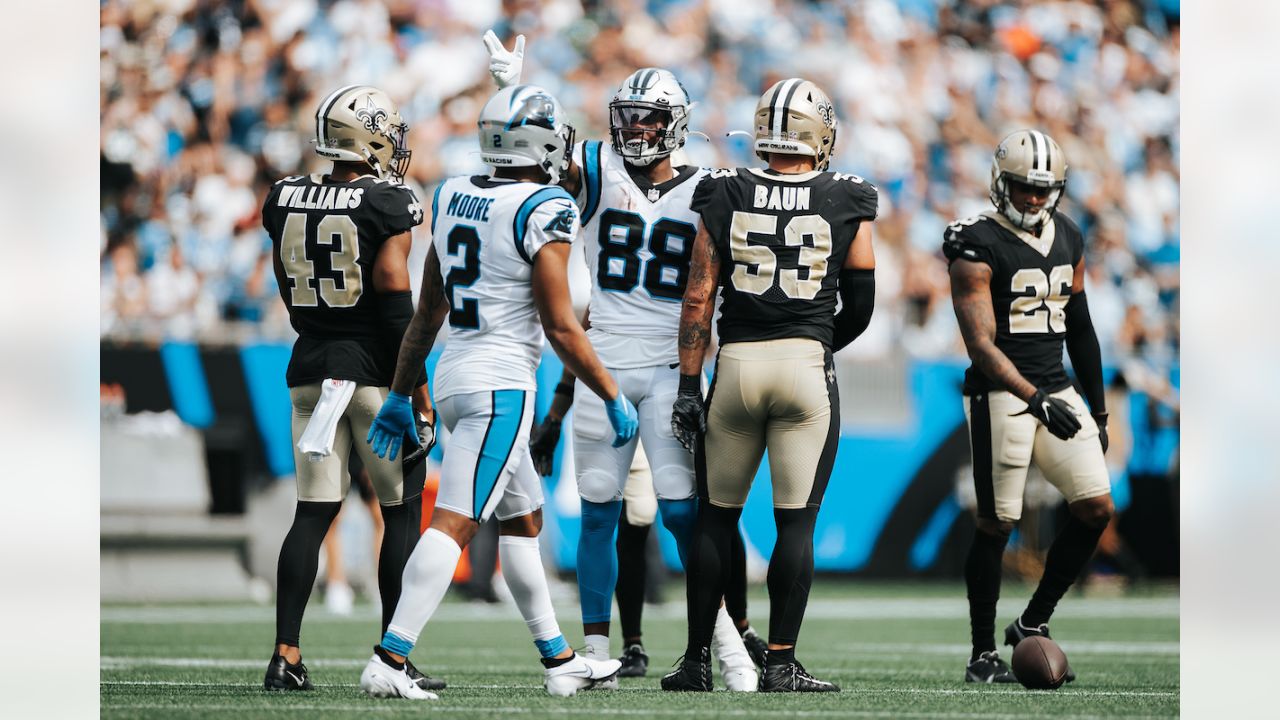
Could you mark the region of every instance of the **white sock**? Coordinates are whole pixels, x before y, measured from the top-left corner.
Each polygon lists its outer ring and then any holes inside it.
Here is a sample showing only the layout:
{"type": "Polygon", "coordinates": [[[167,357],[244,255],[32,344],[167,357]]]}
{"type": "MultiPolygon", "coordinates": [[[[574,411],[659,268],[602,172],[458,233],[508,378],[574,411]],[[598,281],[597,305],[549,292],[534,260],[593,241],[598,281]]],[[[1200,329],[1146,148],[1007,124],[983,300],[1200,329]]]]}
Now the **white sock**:
{"type": "Polygon", "coordinates": [[[438,607],[451,584],[462,549],[450,536],[432,527],[423,535],[408,559],[403,575],[401,595],[387,632],[415,644],[422,629],[438,607]]]}
{"type": "Polygon", "coordinates": [[[525,620],[535,642],[552,640],[562,636],[554,611],[540,554],[538,537],[499,536],[499,555],[504,579],[522,616],[525,620]]]}
{"type": "Polygon", "coordinates": [[[754,667],[749,654],[733,620],[728,614],[726,608],[722,605],[718,611],[714,628],[712,642],[712,651],[725,667],[732,668],[750,665],[754,667]]]}
{"type": "Polygon", "coordinates": [[[586,654],[594,659],[609,659],[609,640],[608,636],[596,634],[589,634],[584,637],[585,644],[592,652],[586,654]]]}

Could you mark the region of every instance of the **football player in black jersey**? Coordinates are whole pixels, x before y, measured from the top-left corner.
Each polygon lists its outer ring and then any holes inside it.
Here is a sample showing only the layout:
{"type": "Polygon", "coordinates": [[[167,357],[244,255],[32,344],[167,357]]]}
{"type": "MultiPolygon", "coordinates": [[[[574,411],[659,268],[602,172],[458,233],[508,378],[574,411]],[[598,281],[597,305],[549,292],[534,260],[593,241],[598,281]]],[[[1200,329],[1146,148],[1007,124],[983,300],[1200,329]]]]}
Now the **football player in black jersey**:
{"type": "MultiPolygon", "coordinates": [[[[286,376],[292,403],[292,434],[298,494],[294,520],[282,546],[278,562],[276,647],[263,683],[268,690],[304,690],[312,688],[299,648],[300,625],[317,572],[319,549],[349,489],[348,459],[354,445],[373,482],[385,524],[379,558],[378,579],[384,631],[399,598],[403,567],[419,536],[421,478],[407,490],[401,463],[380,459],[363,440],[388,391],[401,338],[414,312],[407,262],[411,244],[410,230],[423,221],[423,210],[412,190],[401,184],[411,156],[405,145],[407,129],[390,97],[370,86],[346,86],[327,95],[316,112],[316,154],[333,161],[331,173],[285,177],[272,187],[263,204],[262,221],[272,240],[274,266],[281,294],[297,334],[286,376]],[[323,394],[346,406],[337,419],[328,453],[303,453],[297,446],[323,394]],[[355,383],[348,400],[344,400],[344,382],[355,383]]],[[[415,680],[425,689],[444,687],[442,682],[415,672],[415,680]]],[[[425,408],[425,374],[419,381],[418,405],[425,408]]],[[[432,426],[423,419],[423,433],[433,442],[432,426]]]]}
{"type": "Polygon", "coordinates": [[[769,450],[777,540],[767,575],[771,609],[766,664],[758,686],[761,692],[830,692],[840,688],[810,675],[795,658],[795,648],[813,576],[813,534],[817,513],[832,469],[839,436],[839,405],[832,354],[856,338],[870,321],[874,292],[872,226],[877,210],[877,189],[859,177],[826,171],[835,144],[836,122],[832,105],[823,91],[807,80],[794,78],[778,82],[759,99],[754,117],[756,153],[769,167],[717,171],[700,183],[690,206],[701,215],[680,322],[679,339],[681,383],[672,418],[673,433],[694,453],[700,501],[688,577],[689,642],[680,666],[661,681],[664,690],[712,690],[708,649],[717,608],[728,580],[732,537],[764,451],[769,450]],[[700,384],[717,287],[723,288],[715,378],[704,405],[700,384]],[[837,314],[837,296],[844,304],[837,314]]]}
{"type": "Polygon", "coordinates": [[[1041,581],[1025,611],[1005,629],[1005,644],[1014,645],[1029,635],[1049,636],[1048,622],[1057,603],[1090,558],[1113,513],[1109,479],[1103,455],[1108,444],[1100,351],[1086,302],[1083,236],[1074,222],[1056,210],[1066,180],[1067,160],[1055,140],[1036,130],[1020,130],[1003,139],[994,154],[989,195],[996,209],[951,225],[944,233],[944,252],[949,261],[954,308],[972,365],[965,373],[964,394],[970,434],[977,505],[977,528],[965,566],[973,648],[965,675],[965,682],[1015,682],[1014,676],[996,652],[994,629],[1004,547],[1021,511],[1028,465],[1032,460],[1069,503],[1070,517],[1050,548],[1041,581]],[[1088,405],[1072,386],[1061,361],[1064,340],[1088,405]]]}

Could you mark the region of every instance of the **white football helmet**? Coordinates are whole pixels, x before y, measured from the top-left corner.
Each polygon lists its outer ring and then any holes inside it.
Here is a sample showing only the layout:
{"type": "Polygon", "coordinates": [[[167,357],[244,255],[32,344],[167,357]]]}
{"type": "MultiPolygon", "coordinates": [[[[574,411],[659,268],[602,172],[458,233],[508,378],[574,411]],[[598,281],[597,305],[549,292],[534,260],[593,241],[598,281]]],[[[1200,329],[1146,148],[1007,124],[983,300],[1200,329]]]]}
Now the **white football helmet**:
{"type": "Polygon", "coordinates": [[[992,161],[989,195],[995,207],[1015,225],[1023,230],[1033,230],[1047,221],[1055,212],[1065,185],[1067,166],[1065,155],[1059,146],[1051,137],[1037,130],[1023,129],[1012,133],[1002,140],[995,151],[992,161]],[[1031,186],[1051,189],[1049,197],[1042,209],[1029,213],[1021,212],[1011,201],[1009,191],[1010,180],[1031,186]]]}
{"type": "Polygon", "coordinates": [[[317,109],[315,151],[320,156],[333,161],[360,162],[369,165],[378,177],[400,183],[406,174],[412,153],[407,147],[407,126],[401,117],[396,106],[384,92],[371,86],[353,85],[338,89],[326,96],[317,109]]]}
{"type": "Polygon", "coordinates": [[[684,145],[687,138],[690,104],[687,92],[671,72],[657,68],[643,68],[631,74],[621,85],[609,103],[611,136],[613,149],[629,164],[643,167],[669,155],[684,145]],[[657,137],[654,144],[647,143],[641,134],[646,131],[655,132],[657,137]],[[654,123],[661,123],[662,127],[654,130],[654,123]]]}
{"type": "Polygon", "coordinates": [[[817,170],[824,171],[828,168],[834,149],[838,125],[833,105],[826,93],[813,82],[800,78],[790,78],[776,83],[759,98],[755,112],[754,150],[760,159],[768,161],[768,153],[812,155],[817,170]]]}
{"type": "Polygon", "coordinates": [[[550,175],[549,184],[557,184],[567,169],[574,140],[574,128],[566,123],[564,110],[556,98],[543,88],[532,85],[516,85],[502,89],[487,102],[481,112],[478,127],[482,161],[497,168],[537,166],[550,175]]]}

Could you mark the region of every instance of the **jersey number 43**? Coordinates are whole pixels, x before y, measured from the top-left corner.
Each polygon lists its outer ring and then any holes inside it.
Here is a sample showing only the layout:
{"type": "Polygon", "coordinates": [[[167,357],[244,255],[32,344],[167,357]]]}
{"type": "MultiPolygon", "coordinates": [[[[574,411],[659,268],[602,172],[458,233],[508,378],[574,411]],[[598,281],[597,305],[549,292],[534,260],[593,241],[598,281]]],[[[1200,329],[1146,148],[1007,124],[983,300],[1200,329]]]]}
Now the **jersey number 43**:
{"type": "Polygon", "coordinates": [[[363,292],[362,270],[358,264],[359,254],[358,229],[353,219],[346,215],[326,215],[315,224],[313,234],[308,238],[308,217],[306,213],[289,213],[284,226],[279,258],[291,283],[291,302],[293,307],[317,307],[322,299],[327,307],[351,307],[357,304],[363,292]],[[327,254],[331,275],[317,278],[314,260],[322,254],[327,254]]]}

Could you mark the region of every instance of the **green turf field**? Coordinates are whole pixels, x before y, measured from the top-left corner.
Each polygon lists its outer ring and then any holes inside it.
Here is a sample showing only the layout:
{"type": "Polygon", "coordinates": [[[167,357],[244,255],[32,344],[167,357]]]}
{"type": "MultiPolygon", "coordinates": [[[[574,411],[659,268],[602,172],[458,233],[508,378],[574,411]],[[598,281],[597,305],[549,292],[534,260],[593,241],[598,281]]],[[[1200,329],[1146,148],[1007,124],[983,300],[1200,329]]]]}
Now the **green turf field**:
{"type": "MultiPolygon", "coordinates": [[[[301,717],[421,717],[430,712],[452,717],[609,717],[772,718],[783,714],[801,717],[967,718],[1060,717],[1177,717],[1179,710],[1179,637],[1177,589],[1149,588],[1119,597],[1094,598],[1071,594],[1062,604],[1052,626],[1080,679],[1058,691],[1028,691],[1018,686],[975,687],[961,682],[968,651],[967,608],[960,585],[870,585],[818,580],[803,630],[798,655],[812,673],[840,684],[845,692],[822,696],[662,693],[658,680],[684,648],[683,603],[646,609],[646,644],[652,660],[648,678],[624,679],[619,692],[594,691],[563,699],[547,697],[541,686],[541,668],[526,630],[513,605],[483,606],[447,601],[428,628],[413,657],[420,668],[450,682],[437,703],[369,699],[357,689],[358,676],[377,639],[377,616],[370,605],[359,606],[353,618],[333,618],[315,600],[303,628],[304,656],[317,689],[311,693],[265,694],[260,688],[274,633],[274,609],[266,606],[226,605],[103,606],[101,620],[101,712],[105,718],[301,717]]],[[[1026,590],[1009,588],[999,609],[998,632],[1025,604],[1026,590]]],[[[572,597],[557,603],[561,624],[571,643],[582,641],[572,597]]],[[[753,624],[764,629],[768,605],[762,589],[751,594],[753,624]]],[[[675,600],[680,589],[672,582],[668,594],[675,600]]]]}

